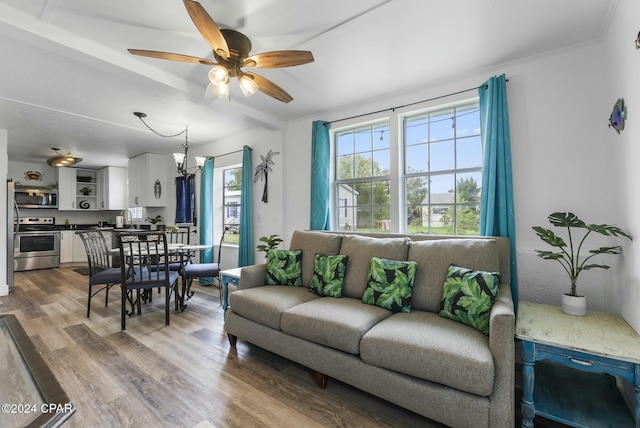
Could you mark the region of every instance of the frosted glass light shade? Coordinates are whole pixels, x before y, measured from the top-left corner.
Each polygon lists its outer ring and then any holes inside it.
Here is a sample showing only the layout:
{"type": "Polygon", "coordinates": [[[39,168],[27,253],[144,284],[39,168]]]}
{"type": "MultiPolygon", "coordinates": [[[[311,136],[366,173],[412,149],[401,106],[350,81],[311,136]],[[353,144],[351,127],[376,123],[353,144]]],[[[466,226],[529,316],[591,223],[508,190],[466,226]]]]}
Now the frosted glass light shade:
{"type": "Polygon", "coordinates": [[[227,69],[221,65],[216,65],[209,71],[208,76],[210,81],[213,85],[218,86],[224,85],[228,83],[229,78],[227,69]]]}
{"type": "Polygon", "coordinates": [[[185,157],[185,153],[173,153],[174,159],[175,162],[177,166],[181,166],[184,162],[185,157]]]}
{"type": "Polygon", "coordinates": [[[255,81],[251,78],[245,75],[238,77],[238,81],[241,89],[244,95],[248,97],[254,94],[258,90],[258,86],[255,81]]]}

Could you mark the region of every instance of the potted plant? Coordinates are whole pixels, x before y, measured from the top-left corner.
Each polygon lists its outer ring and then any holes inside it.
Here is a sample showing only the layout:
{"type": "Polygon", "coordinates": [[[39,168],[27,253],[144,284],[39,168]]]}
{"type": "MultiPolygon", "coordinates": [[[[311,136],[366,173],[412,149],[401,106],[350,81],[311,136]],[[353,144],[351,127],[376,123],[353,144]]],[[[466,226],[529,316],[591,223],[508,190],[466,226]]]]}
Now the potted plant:
{"type": "Polygon", "coordinates": [[[279,244],[283,242],[283,240],[277,234],[273,234],[269,236],[264,236],[258,239],[260,242],[264,242],[266,244],[261,244],[256,246],[257,250],[268,254],[269,251],[278,247],[279,244]]]}
{"type": "Polygon", "coordinates": [[[571,212],[556,212],[548,216],[549,222],[556,227],[566,228],[568,243],[561,237],[555,234],[552,230],[537,226],[533,228],[537,235],[547,244],[559,249],[559,251],[537,250],[538,256],[546,260],[554,260],[559,262],[568,275],[571,283],[570,292],[563,294],[562,310],[566,313],[574,315],[586,315],[586,297],[577,294],[577,281],[581,272],[594,269],[609,269],[608,265],[592,263],[590,259],[601,254],[611,254],[616,255],[621,253],[621,246],[609,246],[588,250],[588,256],[584,257],[584,244],[588,236],[593,232],[606,236],[623,237],[631,239],[630,235],[618,227],[604,224],[587,224],[571,212]],[[582,238],[574,236],[573,229],[583,229],[582,238]]]}
{"type": "Polygon", "coordinates": [[[157,215],[154,217],[147,217],[146,220],[147,222],[151,223],[151,225],[150,229],[153,230],[157,230],[157,224],[161,222],[163,220],[162,219],[161,215],[157,215]]]}
{"type": "Polygon", "coordinates": [[[92,191],[92,189],[88,187],[84,187],[80,189],[81,193],[85,196],[89,196],[92,191]]]}

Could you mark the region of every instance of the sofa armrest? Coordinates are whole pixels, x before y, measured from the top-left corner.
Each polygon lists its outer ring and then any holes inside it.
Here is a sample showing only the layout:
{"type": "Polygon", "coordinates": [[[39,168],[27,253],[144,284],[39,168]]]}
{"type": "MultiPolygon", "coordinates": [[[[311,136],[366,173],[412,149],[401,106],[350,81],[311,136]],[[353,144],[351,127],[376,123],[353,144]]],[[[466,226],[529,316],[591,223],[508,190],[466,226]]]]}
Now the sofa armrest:
{"type": "Polygon", "coordinates": [[[500,284],[499,291],[490,314],[490,327],[489,346],[494,359],[495,373],[494,388],[491,399],[491,413],[490,427],[512,427],[514,423],[515,394],[514,390],[515,376],[514,370],[515,358],[515,315],[510,284],[500,284]]]}
{"type": "Polygon", "coordinates": [[[266,285],[265,284],[266,268],[266,264],[259,264],[255,265],[247,266],[242,268],[241,273],[238,289],[244,289],[257,287],[266,285]]]}
{"type": "Polygon", "coordinates": [[[515,315],[511,292],[509,284],[501,284],[490,314],[490,348],[494,354],[506,351],[511,352],[514,348],[515,315]]]}

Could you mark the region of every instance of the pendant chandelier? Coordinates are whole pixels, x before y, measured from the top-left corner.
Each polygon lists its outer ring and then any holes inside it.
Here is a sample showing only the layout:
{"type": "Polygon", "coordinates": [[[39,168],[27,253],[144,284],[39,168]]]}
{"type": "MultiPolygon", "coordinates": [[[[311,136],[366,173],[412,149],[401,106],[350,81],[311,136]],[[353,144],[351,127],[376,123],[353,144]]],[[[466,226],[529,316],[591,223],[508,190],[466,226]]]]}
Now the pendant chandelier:
{"type": "Polygon", "coordinates": [[[184,153],[179,152],[173,153],[174,161],[175,161],[178,173],[186,177],[187,176],[195,174],[195,172],[201,170],[207,158],[203,156],[195,156],[196,167],[188,167],[188,151],[189,147],[188,142],[188,127],[178,133],[171,135],[165,135],[158,132],[149,126],[144,120],[147,115],[141,112],[134,112],[133,114],[140,119],[140,120],[150,131],[159,136],[165,138],[174,138],[184,134],[186,139],[182,145],[184,153]]]}
{"type": "Polygon", "coordinates": [[[60,153],[61,148],[51,148],[57,155],[52,156],[47,159],[47,164],[53,167],[68,167],[76,164],[83,160],[82,158],[74,157],[70,152],[65,154],[60,153]]]}

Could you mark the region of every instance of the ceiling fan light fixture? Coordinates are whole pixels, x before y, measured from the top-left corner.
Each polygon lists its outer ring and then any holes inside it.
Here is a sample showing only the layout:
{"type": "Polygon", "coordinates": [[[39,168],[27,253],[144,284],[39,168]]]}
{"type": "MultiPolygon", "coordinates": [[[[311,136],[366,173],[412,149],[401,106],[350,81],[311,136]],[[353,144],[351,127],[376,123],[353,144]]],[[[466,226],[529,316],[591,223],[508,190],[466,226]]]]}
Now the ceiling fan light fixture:
{"type": "Polygon", "coordinates": [[[242,75],[238,77],[239,85],[244,95],[248,97],[252,96],[258,90],[258,86],[254,80],[250,77],[246,75],[242,75]]]}
{"type": "Polygon", "coordinates": [[[212,85],[212,86],[211,90],[214,95],[220,98],[228,98],[229,96],[230,91],[230,87],[228,83],[227,83],[223,85],[212,85]]]}
{"type": "Polygon", "coordinates": [[[219,65],[215,65],[217,66],[212,67],[208,74],[208,77],[211,83],[215,86],[220,86],[228,84],[229,80],[229,75],[227,70],[225,66],[219,65]]]}

